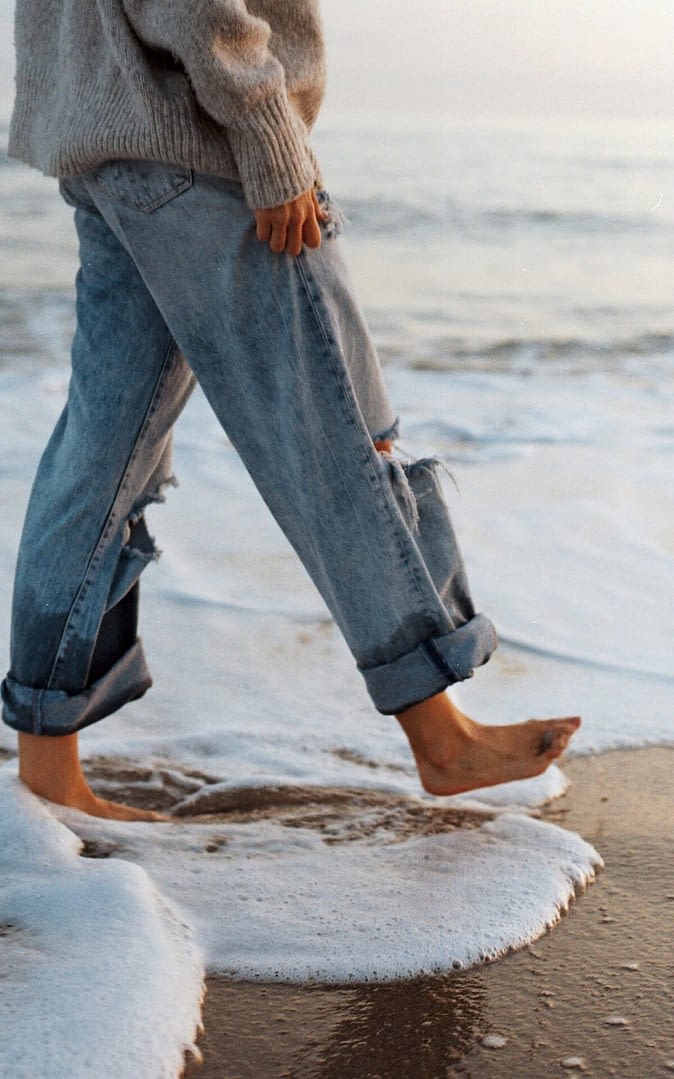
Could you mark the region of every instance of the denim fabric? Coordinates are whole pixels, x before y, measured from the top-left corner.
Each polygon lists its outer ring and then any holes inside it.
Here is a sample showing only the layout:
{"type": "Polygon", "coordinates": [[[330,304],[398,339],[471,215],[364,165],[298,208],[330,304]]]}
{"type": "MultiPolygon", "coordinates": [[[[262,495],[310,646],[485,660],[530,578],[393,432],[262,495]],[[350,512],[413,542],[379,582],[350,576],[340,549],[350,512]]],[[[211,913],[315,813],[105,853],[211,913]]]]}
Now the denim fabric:
{"type": "Polygon", "coordinates": [[[171,430],[197,380],[268,505],[320,591],[351,650],[377,709],[393,714],[467,676],[488,658],[497,641],[490,621],[475,613],[433,460],[403,464],[374,450],[373,439],[393,432],[395,420],[376,355],[353,297],[331,222],[322,245],[295,258],[275,255],[255,237],[254,219],[236,183],[156,163],[109,162],[95,172],[62,182],[63,197],[75,208],[81,266],[77,279],[77,327],[72,349],[72,374],[67,403],[41,460],[29,504],[18,560],[12,622],[11,669],[2,686],[3,718],[11,727],[32,733],[64,734],[98,720],[145,692],[151,681],[135,626],[136,603],[120,605],[156,552],[144,526],[143,509],[171,479],[171,430]],[[123,653],[97,664],[102,625],[129,608],[123,653]]]}

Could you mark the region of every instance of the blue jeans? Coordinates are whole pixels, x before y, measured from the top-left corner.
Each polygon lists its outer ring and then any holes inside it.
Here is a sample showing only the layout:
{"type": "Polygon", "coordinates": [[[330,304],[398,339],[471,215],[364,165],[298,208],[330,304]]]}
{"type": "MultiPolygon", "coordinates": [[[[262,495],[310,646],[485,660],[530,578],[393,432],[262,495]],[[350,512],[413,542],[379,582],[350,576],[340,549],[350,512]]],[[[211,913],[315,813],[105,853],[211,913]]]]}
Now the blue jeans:
{"type": "Polygon", "coordinates": [[[474,611],[457,546],[432,459],[403,464],[376,451],[372,439],[390,436],[396,424],[376,355],[355,302],[330,224],[320,249],[278,257],[255,238],[254,219],[236,183],[157,163],[110,162],[93,173],[62,181],[62,194],[74,208],[82,263],[77,278],[77,321],[68,400],[41,460],[30,499],[18,559],[13,606],[10,672],[2,685],[3,719],[16,730],[44,735],[65,735],[101,719],[147,691],[151,681],[137,629],[138,578],[155,553],[142,513],[171,479],[171,431],[197,380],[262,495],[317,586],[349,646],[378,710],[396,713],[462,679],[487,660],[497,641],[491,622],[474,611]]]}

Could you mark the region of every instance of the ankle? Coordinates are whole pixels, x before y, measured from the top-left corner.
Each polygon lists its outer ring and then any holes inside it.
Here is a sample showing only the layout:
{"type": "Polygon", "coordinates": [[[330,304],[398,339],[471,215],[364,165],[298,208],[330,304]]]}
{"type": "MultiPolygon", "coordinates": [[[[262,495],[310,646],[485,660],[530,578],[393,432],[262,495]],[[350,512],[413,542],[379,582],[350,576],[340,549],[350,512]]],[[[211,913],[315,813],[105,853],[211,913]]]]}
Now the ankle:
{"type": "Polygon", "coordinates": [[[19,778],[26,787],[35,795],[61,805],[69,805],[82,798],[83,793],[89,789],[83,776],[79,777],[54,775],[46,775],[42,772],[20,764],[19,769],[19,778]]]}
{"type": "Polygon", "coordinates": [[[399,714],[397,718],[407,737],[414,754],[434,766],[443,767],[452,759],[469,743],[474,740],[476,724],[459,710],[446,693],[442,693],[427,699],[399,714]]]}
{"type": "Polygon", "coordinates": [[[19,733],[19,778],[37,795],[61,804],[69,804],[73,798],[81,797],[83,791],[88,791],[88,785],[81,768],[76,734],[52,737],[19,733]]]}

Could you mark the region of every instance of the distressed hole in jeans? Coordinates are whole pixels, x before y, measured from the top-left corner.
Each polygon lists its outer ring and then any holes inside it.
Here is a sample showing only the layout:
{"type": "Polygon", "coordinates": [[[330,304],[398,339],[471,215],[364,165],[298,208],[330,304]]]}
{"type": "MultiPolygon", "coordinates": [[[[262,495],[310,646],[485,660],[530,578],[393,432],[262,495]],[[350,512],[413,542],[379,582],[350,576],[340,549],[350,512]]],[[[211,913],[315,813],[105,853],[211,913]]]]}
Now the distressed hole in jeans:
{"type": "Polygon", "coordinates": [[[154,540],[148,531],[144,515],[145,508],[151,504],[161,503],[166,500],[162,490],[167,486],[178,486],[175,477],[167,471],[165,459],[143,493],[133,506],[124,524],[121,553],[109,594],[106,609],[111,609],[129,590],[148,564],[159,559],[161,553],[157,548],[154,540]]]}
{"type": "Polygon", "coordinates": [[[144,515],[141,513],[126,522],[122,556],[129,558],[138,558],[142,561],[147,562],[157,560],[160,555],[153,539],[150,535],[145,520],[144,515]]]}
{"type": "Polygon", "coordinates": [[[106,612],[114,608],[133,586],[148,564],[158,559],[160,554],[148,530],[142,512],[133,519],[128,519],[124,526],[123,544],[105,607],[106,612]]]}
{"type": "MultiPolygon", "coordinates": [[[[379,450],[382,469],[391,488],[398,506],[412,533],[418,532],[419,526],[419,515],[416,498],[409,482],[405,467],[401,462],[391,455],[390,451],[379,450]]],[[[379,449],[379,445],[375,441],[375,447],[379,449]]]]}

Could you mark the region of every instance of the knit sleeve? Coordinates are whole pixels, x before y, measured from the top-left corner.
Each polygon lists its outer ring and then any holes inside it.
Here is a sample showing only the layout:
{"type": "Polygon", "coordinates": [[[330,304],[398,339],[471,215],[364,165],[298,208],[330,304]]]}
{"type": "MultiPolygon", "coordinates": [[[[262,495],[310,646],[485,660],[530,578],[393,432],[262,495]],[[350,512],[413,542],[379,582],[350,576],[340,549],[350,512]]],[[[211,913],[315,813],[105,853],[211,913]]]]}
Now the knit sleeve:
{"type": "Polygon", "coordinates": [[[134,31],[146,47],[169,51],[184,69],[201,108],[226,129],[248,203],[255,208],[274,206],[288,201],[312,187],[316,176],[316,164],[309,145],[306,127],[288,99],[284,69],[270,48],[271,28],[265,20],[250,14],[244,0],[123,0],[125,12],[134,31]]]}

